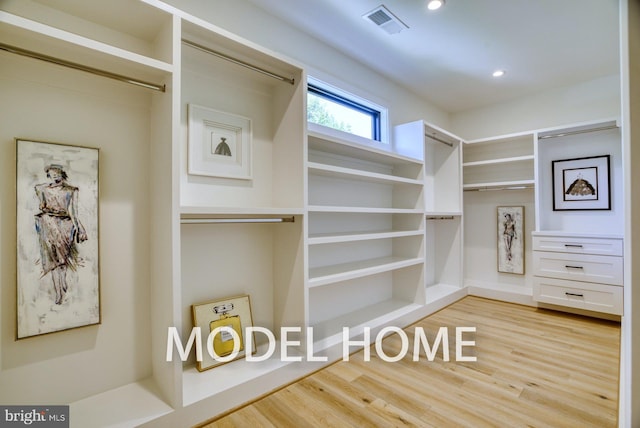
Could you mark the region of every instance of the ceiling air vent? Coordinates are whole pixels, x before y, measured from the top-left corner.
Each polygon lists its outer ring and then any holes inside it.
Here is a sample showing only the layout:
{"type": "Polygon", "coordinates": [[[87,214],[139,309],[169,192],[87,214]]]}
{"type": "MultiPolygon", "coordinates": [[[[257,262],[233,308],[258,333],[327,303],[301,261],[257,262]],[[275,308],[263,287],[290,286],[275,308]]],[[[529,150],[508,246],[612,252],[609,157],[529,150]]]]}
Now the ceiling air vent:
{"type": "Polygon", "coordinates": [[[369,20],[385,31],[389,34],[394,34],[398,33],[404,29],[410,28],[400,20],[383,5],[380,6],[363,15],[363,18],[369,20]]]}

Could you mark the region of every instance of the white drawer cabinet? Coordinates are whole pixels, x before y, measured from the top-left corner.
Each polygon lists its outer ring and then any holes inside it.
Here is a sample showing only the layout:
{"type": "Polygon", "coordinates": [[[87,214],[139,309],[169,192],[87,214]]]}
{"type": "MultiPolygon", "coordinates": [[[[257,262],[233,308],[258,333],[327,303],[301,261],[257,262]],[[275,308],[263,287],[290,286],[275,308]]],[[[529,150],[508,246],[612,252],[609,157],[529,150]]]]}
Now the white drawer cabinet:
{"type": "Polygon", "coordinates": [[[538,251],[534,251],[533,255],[534,271],[534,275],[539,276],[606,284],[615,285],[622,285],[622,276],[623,272],[622,263],[622,257],[560,253],[538,251]]]}
{"type": "Polygon", "coordinates": [[[532,245],[534,251],[544,251],[583,254],[619,256],[623,256],[623,247],[622,239],[612,238],[579,237],[566,235],[562,236],[537,235],[533,234],[532,245]]]}
{"type": "Polygon", "coordinates": [[[622,314],[622,301],[623,288],[619,286],[613,286],[600,284],[541,277],[534,277],[534,298],[536,301],[575,308],[600,312],[604,312],[618,315],[622,314]]]}
{"type": "Polygon", "coordinates": [[[584,236],[533,232],[533,261],[534,269],[533,296],[535,301],[574,308],[622,315],[623,299],[623,275],[622,238],[611,237],[584,236]]]}

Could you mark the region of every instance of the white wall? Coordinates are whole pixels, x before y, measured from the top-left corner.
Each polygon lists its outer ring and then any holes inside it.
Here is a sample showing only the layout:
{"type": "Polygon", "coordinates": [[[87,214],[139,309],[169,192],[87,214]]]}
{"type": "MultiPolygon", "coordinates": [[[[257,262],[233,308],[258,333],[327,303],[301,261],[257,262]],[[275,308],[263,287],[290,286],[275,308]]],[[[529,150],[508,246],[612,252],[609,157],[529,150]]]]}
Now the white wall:
{"type": "Polygon", "coordinates": [[[381,105],[389,108],[391,126],[416,120],[425,120],[446,129],[450,126],[448,113],[442,111],[409,91],[336,50],[243,0],[215,2],[215,8],[209,0],[169,0],[165,2],[235,34],[303,64],[308,74],[381,105]]]}
{"type": "Polygon", "coordinates": [[[531,130],[545,128],[620,116],[620,79],[618,75],[612,75],[586,82],[582,82],[571,86],[552,89],[515,100],[465,112],[451,114],[451,131],[467,139],[475,139],[531,130]]]}

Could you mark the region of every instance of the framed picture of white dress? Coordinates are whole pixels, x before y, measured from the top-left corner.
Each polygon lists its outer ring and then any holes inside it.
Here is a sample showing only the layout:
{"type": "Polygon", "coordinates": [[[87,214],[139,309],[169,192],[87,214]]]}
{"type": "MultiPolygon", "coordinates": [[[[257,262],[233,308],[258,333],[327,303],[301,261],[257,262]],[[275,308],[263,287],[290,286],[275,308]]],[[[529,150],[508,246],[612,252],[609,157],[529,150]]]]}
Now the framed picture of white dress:
{"type": "Polygon", "coordinates": [[[252,165],[251,161],[252,149],[252,136],[251,119],[244,117],[193,104],[188,104],[188,173],[193,175],[252,180],[252,165]]]}
{"type": "Polygon", "coordinates": [[[610,155],[596,156],[552,161],[553,205],[553,211],[580,210],[611,210],[610,175],[610,155]]]}
{"type": "Polygon", "coordinates": [[[497,209],[497,234],[498,272],[517,274],[524,274],[525,265],[524,260],[524,206],[499,206],[497,209]]]}
{"type": "Polygon", "coordinates": [[[23,139],[16,139],[17,163],[16,192],[17,246],[17,338],[20,339],[90,325],[99,324],[101,320],[99,254],[99,149],[23,139]]]}

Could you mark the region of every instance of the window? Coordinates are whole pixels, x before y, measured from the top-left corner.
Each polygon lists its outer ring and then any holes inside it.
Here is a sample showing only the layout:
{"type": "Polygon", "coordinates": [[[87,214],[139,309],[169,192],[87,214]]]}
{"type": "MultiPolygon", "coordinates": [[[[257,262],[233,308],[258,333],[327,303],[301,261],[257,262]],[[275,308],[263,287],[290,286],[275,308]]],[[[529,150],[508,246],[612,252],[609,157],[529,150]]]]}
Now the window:
{"type": "Polygon", "coordinates": [[[310,78],[308,84],[307,121],[377,141],[384,141],[382,129],[382,119],[386,114],[383,109],[370,102],[363,100],[339,90],[330,87],[310,78]]]}

